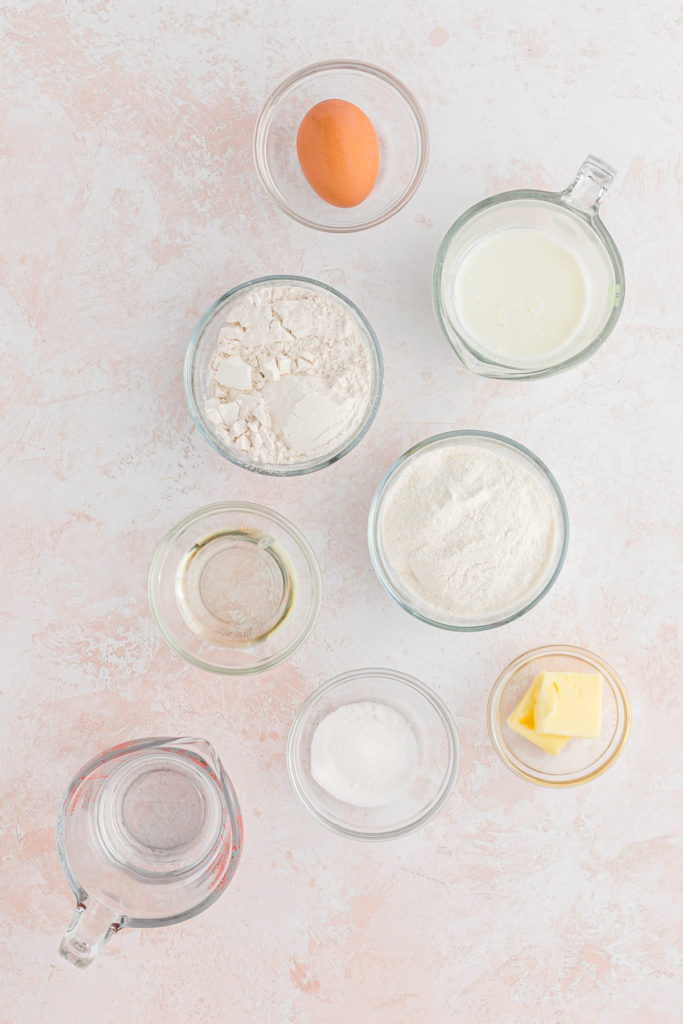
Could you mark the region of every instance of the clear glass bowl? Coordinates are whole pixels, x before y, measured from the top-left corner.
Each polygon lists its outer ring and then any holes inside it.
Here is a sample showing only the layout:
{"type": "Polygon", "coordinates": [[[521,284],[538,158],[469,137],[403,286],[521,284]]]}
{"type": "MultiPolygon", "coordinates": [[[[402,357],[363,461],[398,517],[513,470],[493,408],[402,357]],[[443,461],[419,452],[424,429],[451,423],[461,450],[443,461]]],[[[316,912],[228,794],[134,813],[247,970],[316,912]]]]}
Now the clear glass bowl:
{"type": "Polygon", "coordinates": [[[620,755],[629,734],[631,715],[628,696],[617,674],[602,658],[582,648],[564,645],[552,645],[532,650],[515,659],[501,674],[494,685],[488,701],[487,720],[489,736],[496,753],[511,771],[530,782],[549,787],[566,787],[589,781],[604,772],[620,755]],[[604,682],[602,696],[602,728],[600,737],[573,739],[555,756],[545,752],[509,728],[506,721],[539,671],[564,671],[602,674],[604,682]]]}
{"type": "Polygon", "coordinates": [[[460,750],[458,735],[451,714],[438,696],[418,680],[399,672],[381,669],[365,669],[342,674],[318,687],[301,706],[292,725],[287,742],[287,766],[293,788],[304,805],[316,819],[340,835],[355,839],[370,841],[398,838],[424,826],[442,807],[455,786],[459,768],[460,750]],[[345,803],[332,796],[313,779],[311,772],[311,743],[318,724],[329,714],[342,706],[360,701],[378,702],[389,706],[403,716],[412,728],[418,743],[419,762],[416,776],[405,795],[399,801],[380,807],[364,808],[345,803]]]}
{"type": "Polygon", "coordinates": [[[194,330],[185,356],[184,371],[185,394],[191,416],[200,433],[217,452],[236,465],[257,473],[273,476],[297,476],[320,470],[338,461],[356,446],[369,430],[380,404],[383,384],[383,360],[378,340],[369,322],[362,313],[350,300],[330,286],[309,278],[298,276],[274,275],[251,280],[235,287],[219,298],[200,319],[194,330]],[[246,295],[250,290],[266,285],[297,286],[320,291],[338,301],[353,319],[367,346],[372,376],[367,406],[362,419],[352,434],[334,449],[317,458],[286,464],[260,462],[250,458],[233,445],[228,445],[216,431],[215,426],[206,416],[205,401],[211,396],[209,366],[217,345],[218,335],[223,325],[223,311],[239,296],[246,295]]]}
{"type": "Polygon", "coordinates": [[[351,232],[375,226],[397,213],[413,196],[425,173],[429,147],[427,124],[416,99],[394,76],[375,66],[357,61],[335,60],[311,65],[287,78],[271,95],[259,116],[254,133],[253,150],[257,173],[265,190],[281,210],[297,221],[309,227],[330,232],[351,232]],[[323,201],[306,181],[298,161],[296,143],[298,127],[305,114],[318,102],[332,98],[347,100],[361,108],[372,122],[379,141],[380,161],[377,181],[370,195],[355,208],[338,208],[323,201]]]}
{"type": "Polygon", "coordinates": [[[397,459],[382,479],[374,495],[368,520],[368,540],[371,562],[380,581],[392,598],[408,612],[432,626],[462,632],[477,631],[500,626],[525,614],[546,595],[556,580],[563,565],[567,549],[569,524],[565,501],[556,480],[544,463],[522,445],[503,436],[488,432],[472,430],[461,430],[439,434],[419,442],[397,459]],[[512,459],[525,466],[543,488],[549,499],[555,515],[555,540],[553,554],[535,588],[503,613],[483,618],[457,618],[435,610],[407,588],[391,567],[383,546],[382,519],[384,504],[393,486],[408,463],[427,449],[456,445],[477,446],[512,459]]]}
{"type": "Polygon", "coordinates": [[[317,619],[321,598],[321,575],[315,555],[302,533],[282,515],[264,507],[244,502],[229,502],[202,507],[174,526],[160,542],[151,565],[148,584],[149,602],[154,619],[166,641],[183,658],[199,668],[226,675],[244,675],[263,672],[290,657],[307,638],[317,619]]]}
{"type": "Polygon", "coordinates": [[[564,191],[556,193],[527,189],[511,191],[492,196],[473,206],[460,216],[445,235],[438,252],[433,275],[433,301],[437,321],[457,356],[473,372],[487,377],[517,379],[543,377],[565,370],[591,356],[602,344],[614,328],[623,307],[625,290],[624,269],[619,251],[599,215],[599,206],[616,173],[609,165],[590,155],[584,162],[573,181],[564,191]],[[541,230],[558,244],[574,253],[584,268],[588,287],[586,311],[576,333],[566,344],[534,358],[505,359],[484,347],[469,332],[458,313],[454,299],[456,278],[465,258],[476,244],[486,237],[511,228],[532,228],[541,230]]]}

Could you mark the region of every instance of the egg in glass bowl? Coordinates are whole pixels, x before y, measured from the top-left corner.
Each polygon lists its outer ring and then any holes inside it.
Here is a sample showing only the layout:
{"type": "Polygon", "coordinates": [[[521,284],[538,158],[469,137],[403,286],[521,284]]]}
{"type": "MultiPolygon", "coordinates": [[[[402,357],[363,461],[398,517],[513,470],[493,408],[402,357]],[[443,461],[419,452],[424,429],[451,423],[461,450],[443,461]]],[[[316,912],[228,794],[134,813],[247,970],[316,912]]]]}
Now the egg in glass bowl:
{"type": "MultiPolygon", "coordinates": [[[[429,149],[428,130],[422,110],[412,93],[392,74],[371,64],[350,60],[332,60],[311,65],[293,74],[278,86],[264,105],[255,127],[253,153],[257,174],[266,192],[278,207],[298,222],[315,229],[338,233],[362,230],[379,224],[396,214],[413,196],[425,174],[429,149]],[[352,205],[337,205],[329,201],[335,189],[324,198],[312,185],[306,173],[307,160],[305,155],[303,168],[296,138],[316,105],[335,100],[338,127],[347,127],[346,141],[352,140],[350,155],[359,159],[352,180],[343,180],[344,147],[332,154],[332,184],[336,173],[341,171],[341,198],[345,201],[358,198],[370,183],[370,191],[352,205]],[[374,173],[373,134],[377,144],[377,169],[374,173]]],[[[313,180],[329,184],[329,176],[313,159],[313,180]]],[[[315,155],[315,145],[306,156],[315,155]]]]}

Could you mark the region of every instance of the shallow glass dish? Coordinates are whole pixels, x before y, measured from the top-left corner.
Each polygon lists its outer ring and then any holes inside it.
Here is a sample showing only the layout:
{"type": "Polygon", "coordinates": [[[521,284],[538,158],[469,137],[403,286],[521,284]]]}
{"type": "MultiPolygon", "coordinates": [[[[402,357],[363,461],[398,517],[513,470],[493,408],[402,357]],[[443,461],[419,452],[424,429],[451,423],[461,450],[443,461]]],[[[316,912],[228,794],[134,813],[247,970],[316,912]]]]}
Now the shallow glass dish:
{"type": "Polygon", "coordinates": [[[429,688],[415,679],[402,673],[383,669],[365,669],[342,674],[318,687],[301,706],[290,729],[287,746],[287,766],[293,788],[304,805],[316,819],[340,835],[355,839],[370,841],[398,838],[422,827],[440,811],[455,785],[459,769],[460,749],[457,731],[450,713],[441,699],[429,688]],[[403,716],[414,732],[419,752],[417,774],[401,799],[380,807],[360,807],[338,800],[315,782],[311,772],[311,743],[318,724],[328,715],[342,706],[362,700],[386,704],[403,716]]]}
{"type": "Polygon", "coordinates": [[[456,631],[477,631],[500,626],[525,614],[546,595],[556,580],[563,565],[567,549],[569,524],[565,501],[556,480],[544,463],[522,445],[503,436],[483,431],[462,430],[443,433],[423,440],[401,455],[385,474],[376,491],[371,506],[368,524],[368,540],[371,562],[380,581],[392,598],[402,607],[416,617],[433,626],[456,631]],[[554,550],[535,588],[501,614],[480,618],[459,618],[433,608],[408,589],[389,564],[383,545],[382,520],[386,500],[405,466],[427,449],[456,446],[477,446],[512,459],[524,466],[542,487],[549,499],[555,518],[554,550]]]}
{"type": "Polygon", "coordinates": [[[191,416],[200,433],[217,452],[236,465],[257,473],[273,476],[297,476],[320,470],[338,461],[356,446],[369,430],[379,407],[383,385],[383,362],[380,346],[374,331],[362,312],[346,297],[328,285],[309,278],[298,276],[274,275],[254,279],[237,286],[220,297],[203,315],[194,329],[185,357],[184,380],[186,399],[191,416]],[[225,310],[236,298],[262,286],[299,286],[333,296],[353,319],[367,347],[371,370],[371,381],[367,404],[363,417],[351,435],[333,449],[319,457],[286,464],[261,462],[249,457],[234,446],[226,443],[206,415],[205,402],[211,395],[209,368],[217,345],[225,310]]]}
{"type": "Polygon", "coordinates": [[[202,507],[175,525],[160,542],[151,565],[148,584],[149,602],[154,619],[166,641],[182,657],[199,668],[226,675],[244,675],[262,672],[289,658],[309,635],[317,618],[321,597],[321,577],[316,557],[302,533],[282,515],[264,507],[244,502],[229,502],[202,507]]]}
{"type": "Polygon", "coordinates": [[[295,220],[309,227],[330,232],[351,232],[375,226],[397,213],[413,196],[425,173],[429,147],[427,125],[419,105],[407,88],[391,74],[371,64],[348,60],[334,60],[311,65],[287,78],[271,95],[260,114],[254,131],[253,152],[257,173],[266,192],[279,208],[295,220]],[[356,207],[340,208],[329,204],[319,197],[306,180],[298,162],[296,140],[299,124],[312,106],[325,99],[348,100],[361,108],[373,124],[379,142],[380,158],[377,182],[369,196],[356,207]]]}
{"type": "Polygon", "coordinates": [[[549,787],[568,787],[591,780],[606,770],[621,753],[629,733],[631,716],[628,696],[617,674],[602,658],[582,648],[564,645],[552,645],[532,650],[515,659],[501,674],[494,685],[488,701],[487,724],[492,745],[504,764],[514,773],[530,782],[549,787]],[[600,736],[595,738],[574,738],[555,756],[547,753],[508,727],[507,720],[539,671],[564,671],[602,674],[604,682],[602,689],[602,727],[600,736]]]}

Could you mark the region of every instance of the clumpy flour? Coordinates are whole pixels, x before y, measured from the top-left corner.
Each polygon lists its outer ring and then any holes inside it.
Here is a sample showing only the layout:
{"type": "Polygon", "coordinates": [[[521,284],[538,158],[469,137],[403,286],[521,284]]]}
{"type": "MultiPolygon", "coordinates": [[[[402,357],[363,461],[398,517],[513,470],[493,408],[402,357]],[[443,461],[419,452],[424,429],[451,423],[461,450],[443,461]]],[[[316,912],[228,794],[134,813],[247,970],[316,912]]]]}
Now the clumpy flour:
{"type": "Polygon", "coordinates": [[[551,502],[540,483],[525,466],[515,460],[474,445],[440,446],[417,454],[398,473],[385,498],[381,521],[382,544],[389,569],[405,589],[438,613],[460,619],[490,617],[507,611],[536,589],[546,573],[553,553],[556,533],[555,515],[551,502]]]}
{"type": "Polygon", "coordinates": [[[330,455],[353,437],[367,414],[372,388],[372,357],[367,343],[351,313],[334,296],[313,287],[258,285],[228,305],[210,365],[210,393],[204,409],[220,440],[256,462],[290,464],[330,455]]]}

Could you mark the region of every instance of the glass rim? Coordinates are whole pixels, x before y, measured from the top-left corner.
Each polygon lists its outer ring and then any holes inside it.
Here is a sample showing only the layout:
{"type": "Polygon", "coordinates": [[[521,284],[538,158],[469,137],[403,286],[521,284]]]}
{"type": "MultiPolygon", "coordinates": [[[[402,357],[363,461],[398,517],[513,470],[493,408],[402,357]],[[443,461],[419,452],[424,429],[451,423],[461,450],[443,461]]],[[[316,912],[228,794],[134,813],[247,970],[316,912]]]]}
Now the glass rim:
{"type": "Polygon", "coordinates": [[[215,451],[234,465],[260,475],[279,477],[301,476],[324,469],[340,460],[359,444],[371,427],[379,408],[383,392],[384,366],[382,352],[375,332],[365,315],[349,298],[330,285],[315,279],[298,275],[266,275],[240,283],[217,298],[202,315],[194,328],[185,353],[183,375],[186,402],[192,419],[199,432],[215,451]],[[354,433],[341,448],[330,455],[298,463],[251,463],[240,458],[236,451],[230,451],[221,445],[208,429],[194,393],[193,373],[197,351],[207,325],[222,306],[241,292],[259,285],[268,285],[274,282],[291,282],[296,286],[312,285],[328,292],[349,309],[356,322],[360,321],[371,356],[372,378],[369,403],[363,419],[354,433]]]}
{"type": "Polygon", "coordinates": [[[506,190],[486,198],[472,205],[457,218],[445,234],[438,248],[432,279],[432,299],[437,322],[455,353],[468,368],[479,375],[503,379],[531,380],[554,375],[564,371],[588,359],[601,347],[613,330],[621,314],[625,298],[625,277],[623,263],[619,250],[597,211],[591,216],[563,201],[567,190],[559,192],[529,189],[506,190]],[[607,253],[615,275],[615,286],[619,293],[619,302],[611,308],[609,317],[594,339],[584,349],[551,366],[524,367],[492,358],[472,347],[445,315],[441,298],[441,286],[445,257],[453,239],[466,224],[479,214],[492,207],[506,203],[526,200],[547,203],[561,208],[590,226],[599,237],[607,253]],[[474,365],[465,360],[453,340],[452,334],[472,358],[474,365]]]}
{"type": "Polygon", "coordinates": [[[431,626],[455,632],[477,632],[500,627],[523,616],[542,600],[556,582],[564,563],[568,546],[569,522],[566,502],[556,479],[544,462],[525,446],[503,435],[483,430],[463,429],[433,435],[415,444],[396,459],[383,476],[374,493],[368,518],[367,536],[370,558],[375,574],[386,591],[402,608],[416,618],[431,626]],[[390,481],[414,455],[428,447],[450,439],[483,438],[518,452],[540,472],[554,493],[559,508],[562,533],[562,541],[557,561],[552,573],[541,590],[521,608],[492,622],[460,624],[445,623],[419,611],[411,606],[390,582],[379,554],[379,511],[390,481]]]}
{"type": "Polygon", "coordinates": [[[313,630],[318,617],[322,601],[322,577],[318,561],[310,544],[300,529],[282,514],[265,506],[250,502],[235,501],[214,503],[195,510],[167,530],[155,549],[148,576],[148,600],[153,618],[165,641],[184,660],[200,669],[224,676],[244,676],[261,674],[285,661],[299,649],[313,630]],[[235,668],[212,664],[197,657],[183,648],[166,626],[159,608],[159,582],[160,570],[168,553],[171,543],[189,526],[216,513],[227,512],[250,512],[278,525],[294,543],[303,557],[309,570],[312,593],[311,603],[299,632],[285,648],[254,666],[242,666],[235,668]]]}
{"type": "Polygon", "coordinates": [[[505,667],[496,680],[489,695],[486,712],[487,729],[491,745],[504,765],[517,776],[537,785],[555,789],[568,788],[592,780],[605,772],[621,754],[630,732],[631,710],[628,695],[617,672],[600,656],[576,645],[555,644],[531,649],[516,658],[505,667]],[[604,751],[584,769],[556,777],[548,773],[531,769],[513,754],[504,738],[498,719],[498,712],[502,695],[507,683],[514,673],[533,660],[552,655],[566,655],[573,656],[592,665],[606,678],[613,691],[618,710],[617,726],[604,751]]]}
{"type": "Polygon", "coordinates": [[[368,842],[386,841],[402,837],[420,829],[440,811],[452,793],[459,775],[461,748],[458,731],[451,713],[444,701],[433,689],[412,676],[397,670],[377,668],[367,668],[344,672],[324,682],[311,692],[298,708],[289,731],[286,747],[286,763],[291,785],[303,806],[322,824],[337,834],[352,839],[368,842]],[[323,696],[349,682],[360,678],[380,678],[396,682],[417,693],[431,705],[442,725],[447,739],[449,756],[447,769],[435,798],[419,816],[406,825],[373,832],[358,830],[342,825],[328,817],[304,792],[295,756],[301,732],[311,711],[323,696]]]}
{"type": "Polygon", "coordinates": [[[429,156],[429,132],[425,116],[417,100],[410,90],[394,75],[374,64],[350,59],[335,59],[311,64],[293,73],[277,86],[267,99],[259,114],[253,133],[252,152],[257,175],[264,190],[280,210],[302,225],[313,229],[330,233],[351,233],[376,226],[392,217],[410,201],[424,178],[429,156]],[[299,82],[327,71],[358,71],[382,80],[396,90],[410,109],[416,123],[419,140],[419,158],[414,174],[398,200],[380,215],[353,225],[324,225],[299,213],[285,200],[270,173],[265,155],[265,145],[270,124],[270,117],[277,104],[290,89],[299,82]]]}

